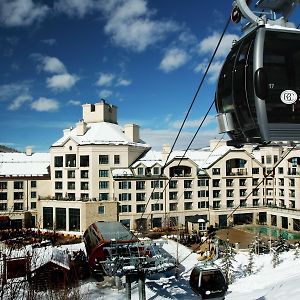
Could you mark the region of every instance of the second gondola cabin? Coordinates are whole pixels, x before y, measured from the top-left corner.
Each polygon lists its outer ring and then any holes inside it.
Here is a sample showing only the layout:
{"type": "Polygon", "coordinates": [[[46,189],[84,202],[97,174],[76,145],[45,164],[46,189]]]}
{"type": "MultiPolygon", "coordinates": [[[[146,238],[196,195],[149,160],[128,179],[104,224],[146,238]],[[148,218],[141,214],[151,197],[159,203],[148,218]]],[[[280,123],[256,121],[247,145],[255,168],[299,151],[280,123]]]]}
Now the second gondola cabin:
{"type": "Polygon", "coordinates": [[[198,295],[200,299],[222,300],[225,299],[225,295],[228,287],[225,277],[221,270],[217,267],[209,266],[195,266],[192,271],[190,277],[190,285],[193,291],[198,295]]]}
{"type": "Polygon", "coordinates": [[[300,103],[299,99],[300,93],[300,31],[296,29],[266,24],[257,27],[245,36],[235,43],[226,59],[219,76],[215,100],[220,131],[227,132],[231,140],[228,144],[238,146],[248,143],[266,144],[272,141],[295,141],[300,140],[300,103]]]}

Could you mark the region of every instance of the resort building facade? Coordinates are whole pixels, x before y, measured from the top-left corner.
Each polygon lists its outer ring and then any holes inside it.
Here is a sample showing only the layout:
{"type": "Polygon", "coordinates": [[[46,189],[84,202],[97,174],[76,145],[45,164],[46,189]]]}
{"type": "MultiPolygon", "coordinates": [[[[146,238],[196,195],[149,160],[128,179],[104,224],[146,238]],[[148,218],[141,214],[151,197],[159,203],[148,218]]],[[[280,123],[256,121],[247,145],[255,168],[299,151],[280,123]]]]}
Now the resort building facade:
{"type": "Polygon", "coordinates": [[[64,130],[62,137],[51,145],[49,153],[33,153],[29,147],[25,153],[0,153],[0,227],[9,220],[15,228],[22,226],[82,234],[89,225],[97,221],[120,221],[133,230],[147,230],[156,227],[168,227],[185,228],[188,223],[195,224],[204,229],[209,225],[220,227],[247,223],[272,225],[283,229],[300,231],[300,147],[283,143],[260,147],[246,146],[240,149],[227,146],[225,141],[212,140],[209,147],[195,150],[181,151],[171,151],[169,145],[164,145],[161,152],[151,150],[151,147],[140,139],[139,125],[129,124],[122,128],[117,121],[117,107],[102,101],[95,104],[83,104],[83,117],[74,128],[64,130]]]}

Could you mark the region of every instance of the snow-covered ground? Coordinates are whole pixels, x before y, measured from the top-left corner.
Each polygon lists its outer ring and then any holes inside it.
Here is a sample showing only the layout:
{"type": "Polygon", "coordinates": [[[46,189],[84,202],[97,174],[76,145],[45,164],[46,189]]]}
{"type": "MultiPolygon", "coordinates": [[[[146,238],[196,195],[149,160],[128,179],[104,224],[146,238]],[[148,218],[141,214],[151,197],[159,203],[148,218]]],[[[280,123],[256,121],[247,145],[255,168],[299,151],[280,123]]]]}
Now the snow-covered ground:
{"type": "MultiPolygon", "coordinates": [[[[300,258],[295,259],[294,252],[293,250],[280,254],[280,264],[273,269],[272,254],[255,255],[254,264],[254,271],[252,275],[246,276],[245,268],[249,261],[248,252],[239,252],[235,257],[234,265],[236,278],[233,284],[229,285],[228,292],[225,299],[228,300],[278,300],[286,299],[293,300],[300,299],[300,258]]],[[[189,276],[191,271],[195,265],[200,263],[197,259],[198,255],[182,245],[178,244],[174,240],[170,240],[162,246],[164,249],[177,259],[181,262],[178,279],[176,279],[174,271],[152,275],[146,279],[146,299],[152,300],[157,299],[173,299],[190,300],[198,298],[192,291],[189,285],[189,276]]],[[[117,290],[110,287],[104,288],[99,288],[96,282],[91,281],[80,286],[82,294],[87,296],[87,299],[93,300],[97,299],[118,300],[125,300],[126,296],[125,289],[117,290]]],[[[137,283],[132,283],[132,300],[139,299],[138,288],[137,283]]],[[[221,263],[217,259],[216,264],[221,263]]]]}

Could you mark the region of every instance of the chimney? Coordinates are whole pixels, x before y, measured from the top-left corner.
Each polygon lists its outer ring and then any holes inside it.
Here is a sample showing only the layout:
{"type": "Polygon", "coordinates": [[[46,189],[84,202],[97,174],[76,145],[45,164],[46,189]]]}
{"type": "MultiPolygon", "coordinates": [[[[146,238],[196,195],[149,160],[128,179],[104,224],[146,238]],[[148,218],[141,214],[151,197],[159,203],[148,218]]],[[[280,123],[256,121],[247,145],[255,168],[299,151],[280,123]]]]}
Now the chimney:
{"type": "Polygon", "coordinates": [[[86,121],[85,123],[83,119],[79,121],[76,125],[77,136],[82,136],[86,133],[87,129],[87,126],[86,121]]]}
{"type": "Polygon", "coordinates": [[[126,124],[124,127],[124,132],[126,136],[130,139],[130,141],[138,143],[140,141],[139,130],[139,126],[135,124],[126,124]]]}
{"type": "Polygon", "coordinates": [[[170,154],[171,149],[170,145],[166,144],[163,145],[162,154],[162,160],[164,164],[165,164],[169,154],[170,154]]]}
{"type": "Polygon", "coordinates": [[[71,128],[68,128],[63,130],[64,136],[65,137],[66,137],[70,136],[71,130],[71,128]]]}
{"type": "Polygon", "coordinates": [[[31,156],[33,154],[32,147],[33,146],[27,146],[26,148],[26,152],[25,152],[27,156],[31,156]]]}

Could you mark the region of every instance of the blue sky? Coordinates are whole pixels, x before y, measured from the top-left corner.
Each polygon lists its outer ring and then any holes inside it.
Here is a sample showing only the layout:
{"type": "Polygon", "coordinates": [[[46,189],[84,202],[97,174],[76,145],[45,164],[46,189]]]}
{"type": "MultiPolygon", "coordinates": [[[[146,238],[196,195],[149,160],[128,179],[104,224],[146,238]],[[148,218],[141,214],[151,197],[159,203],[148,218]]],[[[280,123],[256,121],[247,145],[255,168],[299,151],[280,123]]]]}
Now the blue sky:
{"type": "MultiPolygon", "coordinates": [[[[24,151],[26,146],[31,145],[36,153],[47,151],[52,144],[62,136],[62,130],[74,125],[82,116],[81,105],[85,103],[97,103],[101,98],[118,107],[118,124],[135,123],[141,126],[141,138],[155,149],[160,149],[164,143],[172,145],[184,117],[188,109],[201,78],[231,11],[232,1],[168,0],[0,0],[0,101],[2,109],[0,111],[0,143],[24,151]]],[[[181,150],[186,148],[213,100],[219,70],[233,40],[240,36],[240,25],[231,24],[205,82],[195,103],[176,148],[181,150]]],[[[206,146],[211,138],[220,138],[213,109],[191,148],[206,146]]]]}

